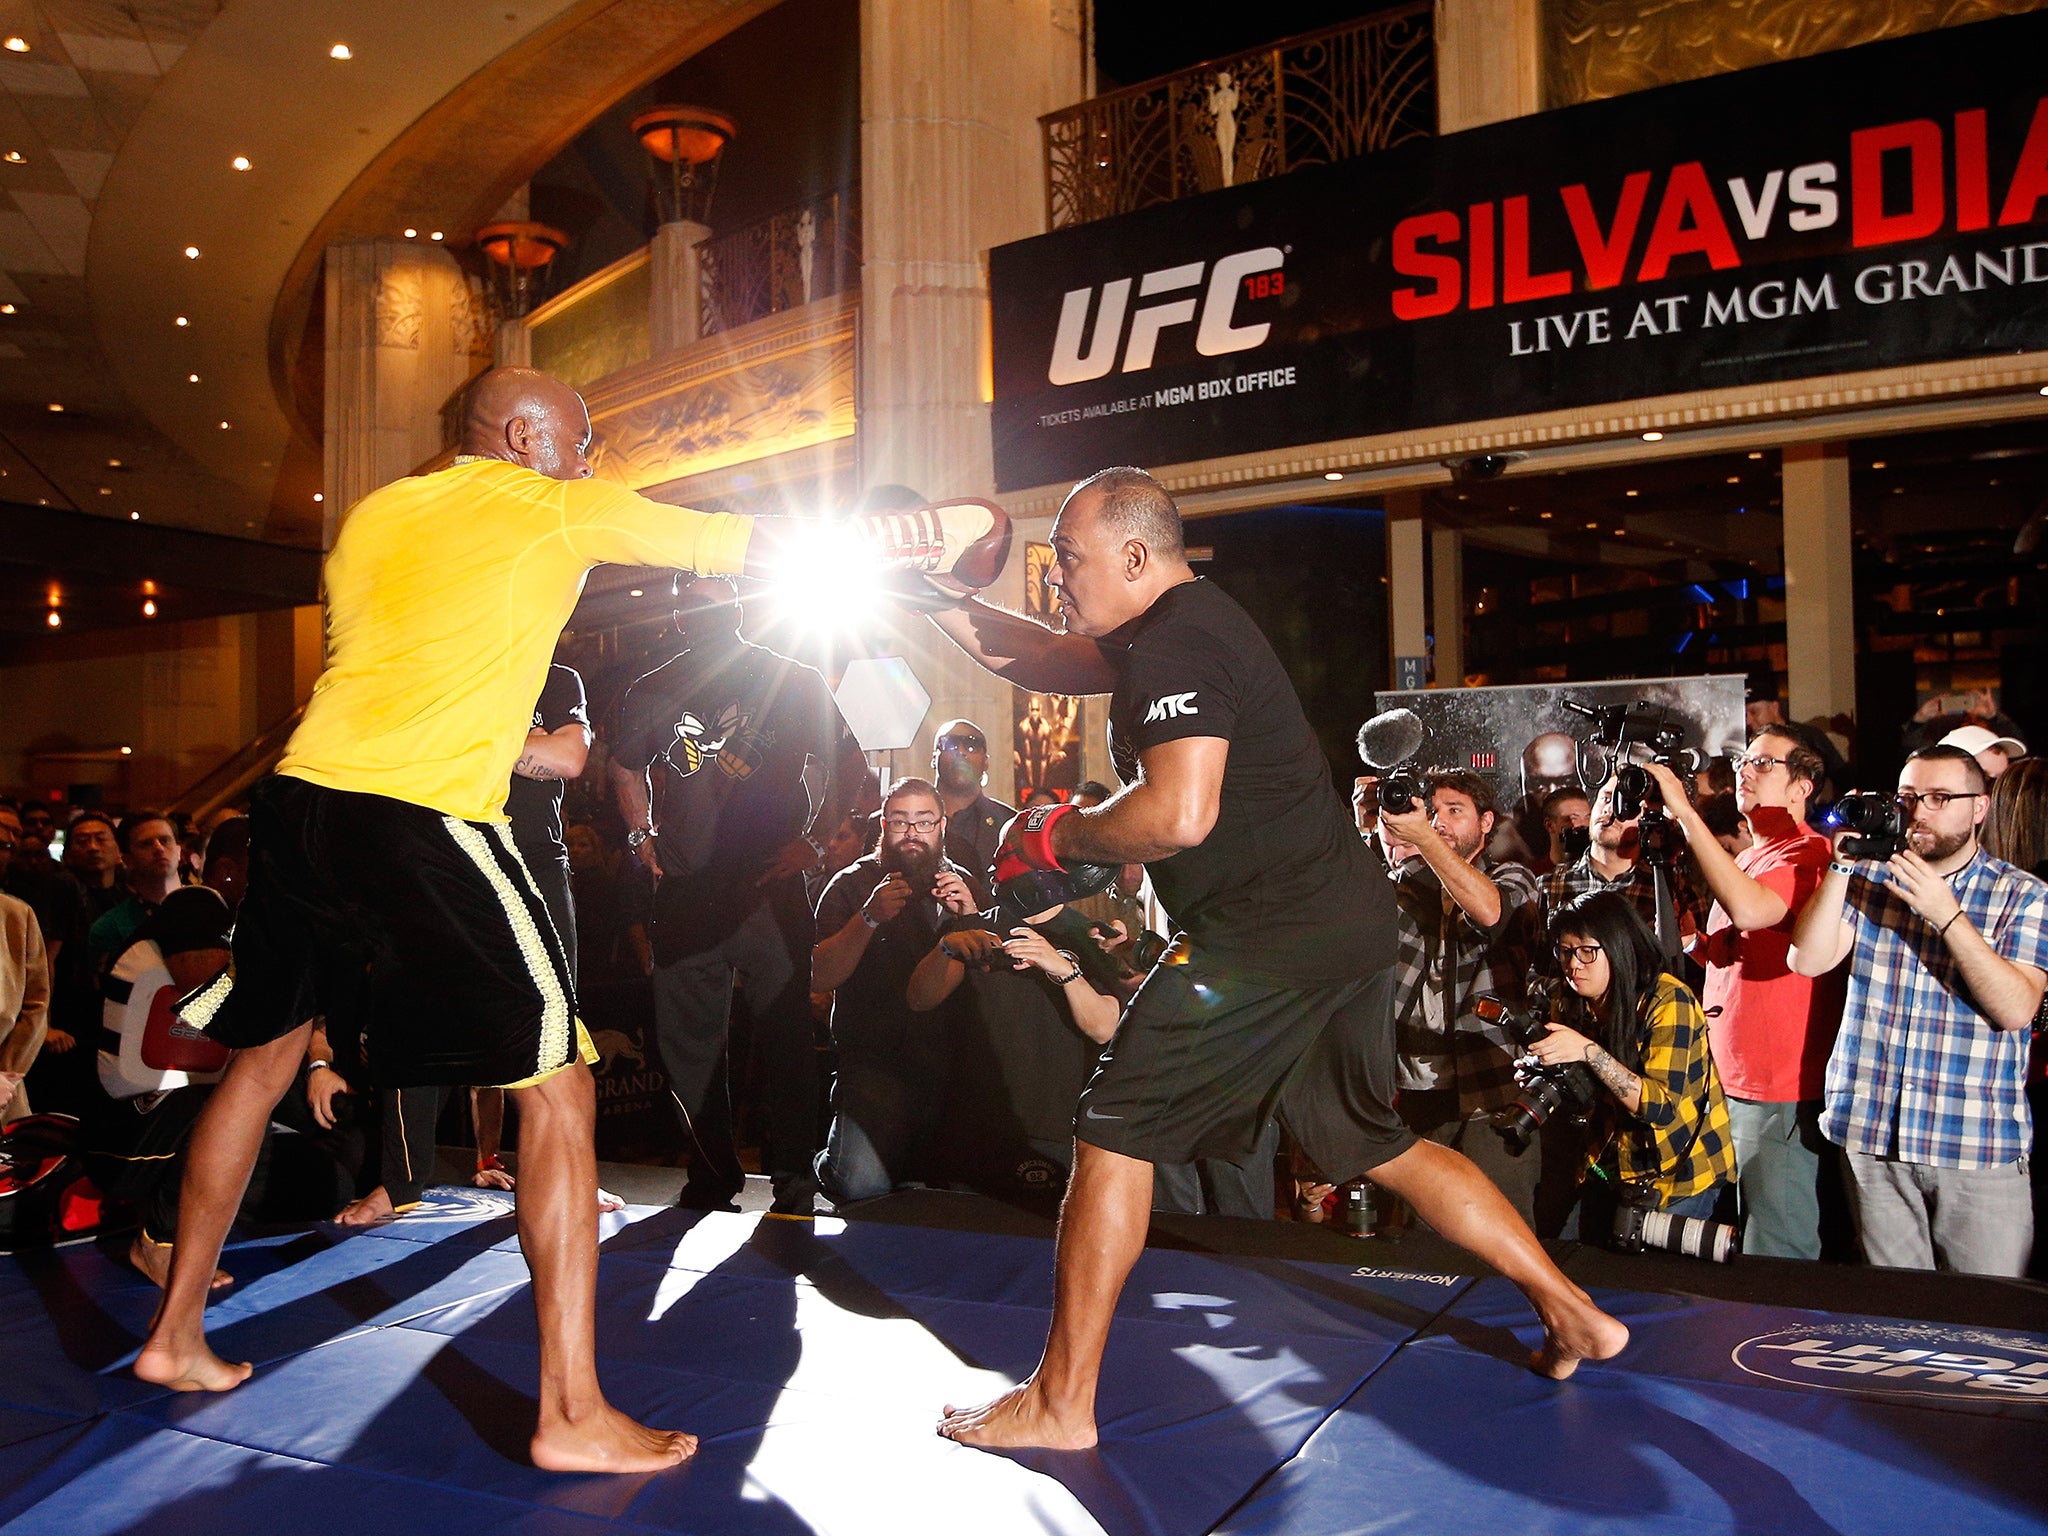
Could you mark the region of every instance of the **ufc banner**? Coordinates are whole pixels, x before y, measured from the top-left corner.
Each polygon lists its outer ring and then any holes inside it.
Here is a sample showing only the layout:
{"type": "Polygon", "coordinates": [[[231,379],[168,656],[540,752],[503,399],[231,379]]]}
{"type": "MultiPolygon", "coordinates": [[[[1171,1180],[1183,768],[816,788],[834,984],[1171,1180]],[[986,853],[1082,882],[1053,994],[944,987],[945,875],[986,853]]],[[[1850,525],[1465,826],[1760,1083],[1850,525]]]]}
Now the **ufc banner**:
{"type": "Polygon", "coordinates": [[[996,478],[1004,491],[1067,480],[1119,462],[1143,466],[1702,389],[2048,348],[2048,13],[2035,12],[1551,112],[1135,212],[992,251],[996,478]]]}

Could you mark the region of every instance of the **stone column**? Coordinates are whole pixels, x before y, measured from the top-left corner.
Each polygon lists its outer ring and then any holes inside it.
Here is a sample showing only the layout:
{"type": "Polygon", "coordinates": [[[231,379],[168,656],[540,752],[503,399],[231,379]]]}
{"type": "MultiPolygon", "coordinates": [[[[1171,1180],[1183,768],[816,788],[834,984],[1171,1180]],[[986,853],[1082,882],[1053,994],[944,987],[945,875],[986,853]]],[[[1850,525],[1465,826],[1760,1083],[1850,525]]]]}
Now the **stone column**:
{"type": "Polygon", "coordinates": [[[1782,452],[1782,481],[1789,718],[1805,722],[1828,722],[1838,715],[1854,717],[1856,636],[1848,446],[1838,443],[1788,447],[1782,452]]]}
{"type": "Polygon", "coordinates": [[[1436,685],[1447,688],[1462,687],[1465,673],[1464,642],[1465,607],[1462,534],[1454,530],[1439,528],[1432,530],[1429,538],[1432,570],[1431,597],[1434,673],[1436,685]]]}
{"type": "Polygon", "coordinates": [[[1387,552],[1389,638],[1389,686],[1404,686],[1398,663],[1400,657],[1421,657],[1427,654],[1428,637],[1425,532],[1420,492],[1409,491],[1388,492],[1385,501],[1387,552]]]}
{"type": "Polygon", "coordinates": [[[326,252],[326,359],[324,445],[325,540],[329,546],[347,509],[368,492],[406,474],[444,450],[444,415],[472,375],[492,360],[492,335],[481,296],[446,250],[436,245],[379,239],[333,245],[326,252]]]}
{"type": "Polygon", "coordinates": [[[1541,36],[1539,0],[1436,0],[1435,39],[1439,133],[1449,133],[1533,113],[1541,108],[1541,36]]]}
{"type": "Polygon", "coordinates": [[[649,247],[650,283],[649,310],[650,356],[657,358],[688,346],[700,339],[701,245],[712,233],[708,225],[686,220],[665,223],[658,228],[649,247]]]}
{"type": "MultiPolygon", "coordinates": [[[[1084,71],[1079,5],[1067,0],[862,0],[862,291],[859,436],[863,484],[906,484],[928,497],[993,494],[992,450],[983,369],[988,324],[985,255],[989,248],[1044,231],[1044,181],[1039,116],[1080,99],[1084,71]]],[[[991,793],[1011,793],[1009,753],[993,749],[1010,738],[1011,689],[968,662],[928,624],[907,635],[906,654],[934,700],[923,742],[899,761],[925,761],[932,725],[953,716],[972,718],[988,732],[992,746],[991,793]]],[[[991,596],[1014,605],[1022,592],[1021,552],[991,596]]]]}

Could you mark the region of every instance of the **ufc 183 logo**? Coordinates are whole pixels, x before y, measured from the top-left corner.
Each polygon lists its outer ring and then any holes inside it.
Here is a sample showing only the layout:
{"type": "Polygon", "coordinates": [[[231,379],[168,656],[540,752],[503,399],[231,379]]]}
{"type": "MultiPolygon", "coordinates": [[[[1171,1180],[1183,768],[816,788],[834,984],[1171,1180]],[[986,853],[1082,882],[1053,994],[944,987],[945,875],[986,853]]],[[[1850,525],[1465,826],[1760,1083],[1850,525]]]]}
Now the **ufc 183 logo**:
{"type": "Polygon", "coordinates": [[[1125,374],[1150,369],[1162,331],[1198,320],[1194,346],[1201,356],[1218,356],[1256,348],[1267,339],[1270,323],[1237,324],[1236,311],[1240,297],[1274,297],[1284,291],[1283,250],[1268,246],[1224,256],[1212,266],[1200,260],[1108,282],[1097,291],[1092,286],[1068,291],[1064,296],[1048,376],[1050,384],[1063,386],[1104,377],[1115,365],[1120,341],[1125,374]],[[1130,308],[1134,283],[1140,299],[1159,299],[1130,308]],[[1096,311],[1091,333],[1087,324],[1091,307],[1096,311]]]}
{"type": "Polygon", "coordinates": [[[1144,718],[1146,723],[1151,723],[1198,714],[1200,709],[1194,704],[1195,693],[1191,692],[1163,696],[1152,702],[1144,718]]]}

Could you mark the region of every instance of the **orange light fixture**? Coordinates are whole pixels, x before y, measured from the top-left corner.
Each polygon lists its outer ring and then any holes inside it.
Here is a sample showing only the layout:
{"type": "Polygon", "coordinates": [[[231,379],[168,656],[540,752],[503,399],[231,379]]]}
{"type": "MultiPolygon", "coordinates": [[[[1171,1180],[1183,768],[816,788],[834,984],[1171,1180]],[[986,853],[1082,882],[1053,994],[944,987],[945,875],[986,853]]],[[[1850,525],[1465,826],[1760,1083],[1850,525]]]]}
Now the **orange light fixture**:
{"type": "Polygon", "coordinates": [[[653,182],[661,222],[707,222],[723,149],[737,134],[737,124],[730,115],[713,109],[684,105],[658,105],[634,116],[630,128],[652,160],[653,182]]]}

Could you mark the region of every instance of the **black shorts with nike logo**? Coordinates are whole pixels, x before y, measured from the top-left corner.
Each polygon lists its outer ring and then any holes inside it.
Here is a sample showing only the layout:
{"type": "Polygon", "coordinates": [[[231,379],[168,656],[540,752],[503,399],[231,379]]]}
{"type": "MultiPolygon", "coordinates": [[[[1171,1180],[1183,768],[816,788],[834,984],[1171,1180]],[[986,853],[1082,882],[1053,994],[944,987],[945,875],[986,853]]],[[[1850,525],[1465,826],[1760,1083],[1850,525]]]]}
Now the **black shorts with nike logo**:
{"type": "Polygon", "coordinates": [[[1250,1154],[1267,1121],[1276,1116],[1327,1181],[1345,1183],[1400,1155],[1417,1139],[1394,1111],[1395,1071],[1392,968],[1365,979],[1323,984],[1261,982],[1204,968],[1198,955],[1186,964],[1163,963],[1154,969],[1131,1004],[1076,1109],[1075,1135],[1086,1144],[1157,1163],[1183,1163],[1205,1158],[1239,1161],[1250,1154]]]}
{"type": "Polygon", "coordinates": [[[371,1080],[380,1087],[523,1085],[567,1066],[581,1050],[574,995],[561,938],[504,824],[473,823],[388,797],[338,790],[280,774],[262,782],[251,797],[249,886],[233,927],[231,971],[181,1002],[179,1016],[231,1049],[266,1044],[321,1016],[337,1059],[352,1060],[357,1040],[371,1080]]]}

